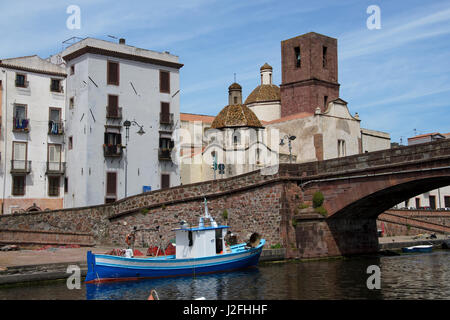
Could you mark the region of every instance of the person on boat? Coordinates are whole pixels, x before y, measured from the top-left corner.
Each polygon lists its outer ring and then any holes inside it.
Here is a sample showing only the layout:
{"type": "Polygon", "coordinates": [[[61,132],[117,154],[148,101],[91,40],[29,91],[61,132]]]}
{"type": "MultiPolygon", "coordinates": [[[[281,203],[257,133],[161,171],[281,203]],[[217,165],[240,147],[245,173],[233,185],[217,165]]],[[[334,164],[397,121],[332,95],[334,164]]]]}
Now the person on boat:
{"type": "Polygon", "coordinates": [[[131,249],[129,248],[133,249],[136,237],[137,228],[138,227],[134,226],[133,231],[126,235],[125,241],[128,247],[126,248],[131,249]]]}

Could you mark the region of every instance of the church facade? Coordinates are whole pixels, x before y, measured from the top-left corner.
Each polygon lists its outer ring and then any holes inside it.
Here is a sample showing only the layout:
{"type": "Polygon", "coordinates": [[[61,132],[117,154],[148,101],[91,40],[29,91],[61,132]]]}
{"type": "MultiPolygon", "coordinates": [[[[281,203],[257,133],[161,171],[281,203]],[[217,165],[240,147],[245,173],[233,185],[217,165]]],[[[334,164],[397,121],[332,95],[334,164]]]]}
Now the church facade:
{"type": "Polygon", "coordinates": [[[204,131],[201,151],[181,157],[181,180],[183,184],[228,177],[256,170],[262,169],[261,173],[273,173],[279,163],[297,163],[324,160],[390,148],[390,137],[388,133],[361,128],[361,120],[358,113],[352,114],[346,101],[340,98],[337,68],[337,40],[312,32],[281,42],[282,84],[278,86],[272,83],[273,68],[266,62],[260,69],[261,84],[254,89],[242,104],[242,87],[234,82],[229,88],[229,104],[222,109],[212,122],[210,128],[204,131]]]}

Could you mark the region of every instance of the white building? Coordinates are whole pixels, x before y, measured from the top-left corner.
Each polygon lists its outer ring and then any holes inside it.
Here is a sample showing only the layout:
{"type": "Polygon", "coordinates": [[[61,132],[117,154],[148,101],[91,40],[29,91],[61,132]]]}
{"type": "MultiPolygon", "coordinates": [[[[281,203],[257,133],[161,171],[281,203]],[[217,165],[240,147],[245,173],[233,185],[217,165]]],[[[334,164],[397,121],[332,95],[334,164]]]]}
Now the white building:
{"type": "Polygon", "coordinates": [[[146,191],[180,185],[179,169],[171,160],[171,153],[173,146],[172,132],[179,124],[179,70],[183,65],[178,62],[178,57],[165,52],[161,53],[126,45],[124,38],[117,43],[90,38],[86,38],[66,48],[60,55],[66,64],[67,72],[66,111],[66,155],[67,159],[66,180],[67,184],[63,207],[75,207],[93,205],[110,202],[146,191]],[[128,130],[125,125],[128,119],[128,130]]]}
{"type": "Polygon", "coordinates": [[[3,214],[19,212],[62,208],[64,192],[63,187],[65,164],[63,135],[64,131],[66,74],[65,69],[35,55],[24,57],[0,60],[0,105],[1,127],[0,152],[1,152],[0,175],[1,210],[3,214]]]}
{"type": "MultiPolygon", "coordinates": [[[[450,209],[450,186],[446,186],[438,189],[432,190],[428,192],[418,195],[405,201],[401,203],[396,206],[398,208],[402,208],[417,209],[421,208],[432,209],[450,209]]],[[[450,133],[445,133],[443,134],[435,132],[437,133],[429,133],[415,136],[408,139],[408,145],[412,145],[429,142],[436,141],[442,139],[450,138],[450,133]]]]}

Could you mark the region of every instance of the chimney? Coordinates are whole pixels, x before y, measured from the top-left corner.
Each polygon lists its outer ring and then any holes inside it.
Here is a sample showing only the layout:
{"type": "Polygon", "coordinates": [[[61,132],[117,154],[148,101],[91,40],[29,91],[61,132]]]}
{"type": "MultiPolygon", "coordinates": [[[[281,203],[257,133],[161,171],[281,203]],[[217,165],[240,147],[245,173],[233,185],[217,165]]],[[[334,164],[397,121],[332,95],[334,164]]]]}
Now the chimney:
{"type": "Polygon", "coordinates": [[[125,44],[125,42],[126,42],[124,38],[120,38],[119,40],[119,44],[125,44]]]}

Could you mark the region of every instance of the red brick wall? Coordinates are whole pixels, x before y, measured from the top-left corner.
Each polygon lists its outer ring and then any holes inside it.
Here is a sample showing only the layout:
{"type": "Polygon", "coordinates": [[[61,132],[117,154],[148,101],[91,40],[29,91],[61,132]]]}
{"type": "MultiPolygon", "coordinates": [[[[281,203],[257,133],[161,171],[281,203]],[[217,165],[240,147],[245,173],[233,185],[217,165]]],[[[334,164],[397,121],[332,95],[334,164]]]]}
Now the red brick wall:
{"type": "Polygon", "coordinates": [[[314,33],[307,33],[307,34],[286,40],[281,42],[282,69],[281,100],[281,117],[296,113],[303,112],[314,112],[318,106],[324,112],[324,96],[328,97],[327,101],[333,100],[339,97],[338,71],[337,48],[337,40],[329,37],[314,33]],[[295,48],[300,46],[301,62],[301,66],[297,68],[295,48]],[[323,46],[327,47],[327,59],[326,68],[323,67],[322,54],[323,46]]]}

